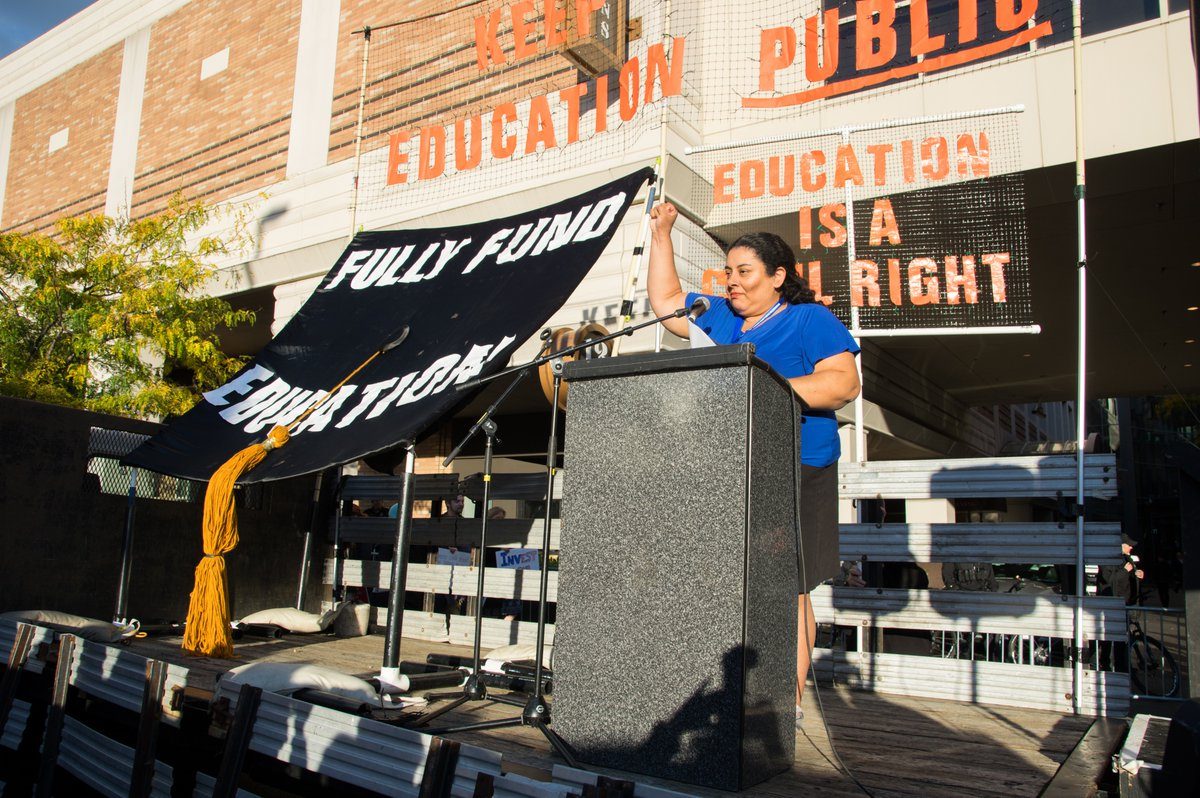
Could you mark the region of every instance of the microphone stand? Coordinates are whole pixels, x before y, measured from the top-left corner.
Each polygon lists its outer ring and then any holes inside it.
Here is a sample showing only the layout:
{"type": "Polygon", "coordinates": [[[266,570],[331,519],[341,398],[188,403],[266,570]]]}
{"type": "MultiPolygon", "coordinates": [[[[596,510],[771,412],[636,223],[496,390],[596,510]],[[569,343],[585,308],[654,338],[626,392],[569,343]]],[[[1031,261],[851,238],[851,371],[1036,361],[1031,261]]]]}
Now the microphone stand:
{"type": "Polygon", "coordinates": [[[619,337],[631,335],[637,330],[675,318],[687,318],[693,322],[708,309],[706,298],[702,297],[696,300],[690,308],[681,308],[677,310],[635,325],[630,325],[601,337],[590,338],[582,342],[546,355],[537,357],[529,362],[510,367],[491,375],[470,380],[456,386],[456,390],[461,391],[471,390],[483,384],[511,374],[537,368],[546,363],[560,360],[556,373],[561,371],[561,359],[576,352],[619,337]]]}
{"type": "MultiPolygon", "coordinates": [[[[621,336],[630,335],[636,330],[673,318],[689,317],[694,320],[708,308],[698,299],[691,308],[681,308],[673,312],[623,329],[605,336],[594,338],[546,355],[539,356],[530,362],[503,370],[493,375],[469,381],[458,386],[459,390],[468,390],[509,374],[523,374],[551,361],[554,377],[551,410],[552,415],[546,462],[547,480],[542,546],[542,559],[533,686],[534,693],[527,699],[521,716],[426,730],[428,734],[439,735],[458,731],[479,730],[525,725],[538,729],[570,766],[576,767],[577,763],[567,745],[551,728],[551,705],[545,700],[544,683],[544,648],[548,589],[548,556],[550,547],[552,503],[557,467],[557,428],[559,400],[561,393],[563,358],[575,352],[621,336]]],[[[477,614],[475,649],[477,674],[481,616],[477,614]]],[[[437,716],[469,699],[465,696],[438,712],[437,716]]],[[[483,695],[483,685],[479,684],[471,692],[483,695]]],[[[487,493],[490,480],[485,479],[485,498],[487,493]]],[[[483,565],[481,557],[481,583],[483,565]]]]}
{"type": "MultiPolygon", "coordinates": [[[[485,558],[491,494],[493,449],[496,438],[497,425],[493,418],[498,409],[529,372],[525,370],[519,372],[499,397],[489,406],[452,451],[443,460],[443,468],[454,461],[465,446],[481,429],[485,435],[483,490],[480,505],[483,511],[480,521],[480,561],[477,574],[476,605],[472,672],[463,686],[461,694],[438,694],[426,696],[433,699],[456,698],[446,705],[423,715],[413,726],[421,726],[469,701],[492,700],[517,706],[523,706],[525,701],[506,695],[489,696],[486,684],[481,679],[481,643],[484,596],[485,558]]],[[[551,345],[551,331],[548,327],[541,334],[543,345],[537,356],[547,353],[551,345]]]]}

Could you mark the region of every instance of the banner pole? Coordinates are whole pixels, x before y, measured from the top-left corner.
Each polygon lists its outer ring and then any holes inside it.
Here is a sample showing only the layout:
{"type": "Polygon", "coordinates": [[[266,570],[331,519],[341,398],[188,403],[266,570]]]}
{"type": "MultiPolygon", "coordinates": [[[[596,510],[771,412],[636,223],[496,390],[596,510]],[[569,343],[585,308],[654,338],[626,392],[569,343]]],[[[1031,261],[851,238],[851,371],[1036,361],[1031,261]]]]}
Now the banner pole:
{"type": "Polygon", "coordinates": [[[1078,298],[1078,333],[1076,423],[1077,440],[1076,445],[1077,469],[1075,587],[1074,623],[1074,650],[1072,704],[1075,715],[1083,711],[1082,693],[1083,683],[1083,607],[1085,588],[1084,530],[1085,516],[1085,488],[1084,484],[1086,427],[1086,341],[1087,323],[1086,282],[1087,276],[1085,206],[1085,158],[1083,142],[1081,11],[1081,0],[1072,0],[1073,33],[1072,37],[1076,176],[1075,193],[1077,212],[1078,249],[1077,254],[1078,298]]]}
{"type": "MultiPolygon", "coordinates": [[[[646,250],[649,233],[650,214],[662,186],[662,162],[661,158],[655,163],[655,180],[650,184],[647,196],[645,210],[640,223],[637,243],[632,250],[626,284],[621,303],[619,327],[627,325],[632,321],[634,313],[634,297],[642,264],[643,254],[646,250]]],[[[619,356],[621,339],[614,339],[611,356],[619,356]]]]}
{"type": "Polygon", "coordinates": [[[400,680],[399,668],[408,560],[408,548],[411,535],[413,488],[415,468],[415,444],[409,441],[406,445],[405,463],[398,509],[395,547],[393,551],[383,665],[379,677],[381,685],[397,685],[400,680]]]}
{"type": "Polygon", "coordinates": [[[365,25],[361,31],[364,41],[361,63],[361,70],[355,139],[355,144],[349,236],[352,240],[356,232],[359,193],[361,158],[368,66],[372,27],[365,25]]]}

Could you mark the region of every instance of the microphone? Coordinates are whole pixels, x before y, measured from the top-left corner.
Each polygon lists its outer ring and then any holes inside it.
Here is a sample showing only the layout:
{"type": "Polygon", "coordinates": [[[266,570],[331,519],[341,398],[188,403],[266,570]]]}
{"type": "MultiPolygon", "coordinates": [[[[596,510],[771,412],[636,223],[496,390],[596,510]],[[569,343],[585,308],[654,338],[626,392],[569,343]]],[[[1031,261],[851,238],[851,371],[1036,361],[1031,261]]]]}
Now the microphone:
{"type": "Polygon", "coordinates": [[[686,317],[689,322],[695,323],[698,318],[710,309],[711,303],[707,297],[703,296],[698,296],[690,307],[686,317]]]}

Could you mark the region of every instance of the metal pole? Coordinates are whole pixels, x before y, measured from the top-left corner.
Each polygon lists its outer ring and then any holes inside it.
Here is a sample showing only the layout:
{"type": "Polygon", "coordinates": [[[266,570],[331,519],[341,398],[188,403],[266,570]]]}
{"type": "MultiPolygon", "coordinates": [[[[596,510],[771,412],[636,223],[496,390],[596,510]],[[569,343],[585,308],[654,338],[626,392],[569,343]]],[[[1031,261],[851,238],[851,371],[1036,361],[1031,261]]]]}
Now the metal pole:
{"type": "Polygon", "coordinates": [[[408,444],[406,448],[405,469],[398,509],[396,545],[393,553],[388,610],[388,618],[383,667],[380,677],[380,682],[397,683],[399,674],[400,650],[403,615],[404,611],[408,554],[412,515],[413,488],[415,467],[415,444],[408,444]]]}
{"type": "Polygon", "coordinates": [[[353,175],[352,196],[350,211],[350,228],[349,235],[352,239],[356,232],[360,176],[360,171],[367,78],[368,64],[372,30],[370,26],[364,25],[362,32],[364,39],[361,67],[360,88],[358,102],[353,175]]]}
{"type": "MultiPolygon", "coordinates": [[[[860,383],[860,391],[854,402],[855,434],[854,456],[857,462],[866,462],[865,400],[861,386],[863,378],[862,355],[854,359],[860,383]]],[[[847,275],[848,285],[852,284],[852,274],[856,257],[852,181],[847,181],[845,191],[847,275]]],[[[862,342],[860,331],[860,311],[851,298],[850,316],[851,320],[850,330],[861,350],[862,342]]],[[[851,130],[847,128],[840,131],[843,143],[849,143],[851,130]]]]}
{"type": "Polygon", "coordinates": [[[320,504],[321,488],[324,472],[317,472],[312,499],[313,504],[309,528],[306,533],[302,553],[298,583],[298,589],[295,607],[298,610],[303,610],[303,605],[308,579],[317,526],[320,521],[320,504]]]}
{"type": "Polygon", "coordinates": [[[1086,399],[1086,276],[1085,185],[1082,92],[1081,0],[1072,0],[1073,31],[1073,69],[1076,173],[1075,195],[1077,208],[1078,249],[1077,254],[1078,298],[1078,333],[1076,421],[1077,443],[1077,486],[1074,630],[1074,650],[1072,704],[1074,713],[1078,714],[1082,711],[1083,665],[1082,659],[1083,641],[1083,605],[1085,589],[1084,534],[1085,494],[1084,489],[1086,425],[1085,403],[1086,399]]]}
{"type": "MultiPolygon", "coordinates": [[[[641,219],[637,243],[631,253],[627,282],[621,304],[619,326],[624,326],[633,320],[634,312],[634,298],[636,291],[644,253],[647,248],[650,215],[661,183],[661,161],[656,166],[656,178],[649,187],[646,202],[646,207],[641,219]]],[[[621,338],[612,341],[612,357],[619,354],[621,338]]]]}
{"type": "Polygon", "coordinates": [[[133,537],[137,490],[136,486],[138,469],[130,467],[130,478],[128,492],[127,512],[125,519],[118,588],[113,622],[124,622],[127,618],[128,588],[131,575],[133,537]]]}

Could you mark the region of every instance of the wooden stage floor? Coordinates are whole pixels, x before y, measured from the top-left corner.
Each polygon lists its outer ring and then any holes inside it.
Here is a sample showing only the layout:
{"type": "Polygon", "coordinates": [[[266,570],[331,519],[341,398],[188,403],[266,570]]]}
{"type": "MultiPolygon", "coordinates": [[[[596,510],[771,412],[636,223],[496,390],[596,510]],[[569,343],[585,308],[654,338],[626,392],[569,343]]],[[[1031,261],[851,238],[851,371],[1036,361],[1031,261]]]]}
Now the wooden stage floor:
{"type": "MultiPolygon", "coordinates": [[[[1091,719],[1043,711],[973,705],[949,701],[874,694],[824,685],[817,694],[810,683],[804,694],[805,728],[797,738],[795,765],[790,770],[739,794],[746,796],[852,796],[864,794],[836,765],[826,724],[842,761],[873,794],[882,798],[957,796],[1037,796],[1090,727],[1091,719]]],[[[324,635],[290,635],[278,640],[244,640],[236,643],[237,661],[188,657],[179,649],[180,638],[144,638],[132,642],[131,650],[144,656],[170,661],[190,667],[196,687],[211,690],[217,674],[244,662],[261,660],[317,664],[368,679],[377,674],[382,659],[383,635],[341,639],[324,635]]],[[[553,765],[562,763],[539,731],[527,726],[457,733],[453,738],[501,752],[508,771],[546,780],[553,765]]],[[[520,709],[495,702],[470,702],[433,722],[439,725],[513,717],[520,709]]],[[[430,651],[470,657],[470,648],[405,639],[400,650],[404,660],[423,661],[430,651]]],[[[645,776],[595,768],[599,772],[696,795],[728,797],[731,793],[694,787],[645,776]]]]}

